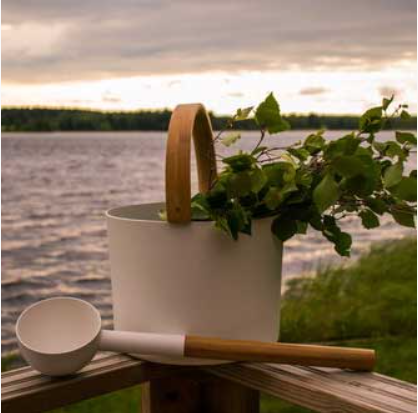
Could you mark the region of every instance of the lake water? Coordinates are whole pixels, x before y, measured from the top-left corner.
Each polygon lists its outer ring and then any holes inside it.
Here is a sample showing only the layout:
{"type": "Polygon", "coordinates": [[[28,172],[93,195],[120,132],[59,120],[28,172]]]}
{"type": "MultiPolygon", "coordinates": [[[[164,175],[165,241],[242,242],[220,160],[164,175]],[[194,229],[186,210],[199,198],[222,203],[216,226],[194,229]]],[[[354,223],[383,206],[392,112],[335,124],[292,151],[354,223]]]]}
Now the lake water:
{"type": "MultiPolygon", "coordinates": [[[[106,326],[111,323],[110,277],[104,211],[112,207],[130,204],[160,201],[164,199],[164,180],[165,134],[156,132],[111,132],[107,133],[60,133],[2,134],[2,352],[15,349],[14,324],[21,310],[38,300],[58,295],[70,295],[88,300],[100,310],[106,326]]],[[[330,244],[317,234],[311,233],[291,240],[285,246],[283,277],[287,278],[311,271],[329,261],[341,262],[330,244]]],[[[396,226],[388,219],[382,219],[382,227],[373,231],[363,230],[356,219],[346,223],[354,235],[354,258],[372,242],[398,238],[415,233],[414,231],[396,226]]],[[[286,145],[304,137],[306,132],[283,133],[280,138],[269,138],[277,144],[286,145]]],[[[251,148],[258,137],[254,132],[244,133],[240,147],[251,148]]],[[[332,139],[339,133],[331,132],[326,135],[332,139]]]]}

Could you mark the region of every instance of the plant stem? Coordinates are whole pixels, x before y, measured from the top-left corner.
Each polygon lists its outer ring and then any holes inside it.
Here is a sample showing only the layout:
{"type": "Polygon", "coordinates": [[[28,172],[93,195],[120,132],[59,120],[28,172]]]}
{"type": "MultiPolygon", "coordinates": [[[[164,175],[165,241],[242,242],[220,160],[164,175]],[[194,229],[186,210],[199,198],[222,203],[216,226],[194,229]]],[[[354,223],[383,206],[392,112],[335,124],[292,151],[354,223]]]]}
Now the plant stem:
{"type": "Polygon", "coordinates": [[[217,143],[221,137],[224,132],[228,129],[231,128],[235,119],[235,116],[233,117],[227,121],[226,126],[223,127],[217,134],[213,140],[214,143],[217,143]]]}
{"type": "Polygon", "coordinates": [[[254,151],[258,149],[263,141],[265,137],[265,129],[261,129],[261,134],[260,138],[258,142],[253,150],[254,151]]]}

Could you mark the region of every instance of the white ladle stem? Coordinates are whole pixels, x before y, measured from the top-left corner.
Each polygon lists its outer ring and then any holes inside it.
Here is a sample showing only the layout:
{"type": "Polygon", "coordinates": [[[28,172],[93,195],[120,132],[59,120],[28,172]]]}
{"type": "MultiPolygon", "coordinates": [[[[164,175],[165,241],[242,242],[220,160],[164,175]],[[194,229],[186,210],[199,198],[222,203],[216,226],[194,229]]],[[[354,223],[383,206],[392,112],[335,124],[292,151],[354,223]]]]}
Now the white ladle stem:
{"type": "Polygon", "coordinates": [[[134,353],[146,355],[161,355],[175,357],[184,357],[185,339],[185,335],[179,335],[129,332],[122,331],[102,330],[99,343],[99,350],[106,351],[111,351],[125,353],[134,353]]]}

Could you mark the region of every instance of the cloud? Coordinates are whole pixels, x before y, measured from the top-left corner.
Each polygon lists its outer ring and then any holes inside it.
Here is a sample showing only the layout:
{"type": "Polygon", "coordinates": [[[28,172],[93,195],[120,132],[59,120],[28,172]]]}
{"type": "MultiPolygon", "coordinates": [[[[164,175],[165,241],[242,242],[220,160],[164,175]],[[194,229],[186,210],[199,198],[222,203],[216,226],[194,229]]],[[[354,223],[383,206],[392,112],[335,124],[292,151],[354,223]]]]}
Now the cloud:
{"type": "Polygon", "coordinates": [[[244,97],[244,93],[240,92],[231,92],[227,93],[227,96],[231,97],[238,98],[244,97]]]}
{"type": "Polygon", "coordinates": [[[384,86],[379,88],[379,92],[382,97],[389,97],[393,95],[399,98],[402,94],[402,92],[399,88],[387,86],[384,86]]]}
{"type": "Polygon", "coordinates": [[[114,78],[144,75],[198,73],[211,71],[230,72],[257,70],[322,70],[328,68],[369,70],[416,59],[416,2],[411,0],[352,0],[322,0],[318,3],[307,0],[286,1],[282,0],[212,0],[208,2],[192,0],[82,0],[2,0],[3,22],[9,30],[3,32],[2,80],[6,82],[39,83],[114,78]]]}
{"type": "Polygon", "coordinates": [[[329,91],[327,88],[321,87],[306,87],[308,88],[301,89],[299,93],[301,94],[299,95],[318,95],[326,93],[329,91]]]}
{"type": "Polygon", "coordinates": [[[173,87],[181,85],[181,81],[179,80],[171,80],[173,81],[169,81],[167,85],[167,86],[171,88],[172,87],[173,87]]]}
{"type": "Polygon", "coordinates": [[[104,93],[103,93],[101,98],[102,102],[109,103],[120,103],[122,100],[119,96],[113,95],[111,92],[107,91],[104,93]]]}

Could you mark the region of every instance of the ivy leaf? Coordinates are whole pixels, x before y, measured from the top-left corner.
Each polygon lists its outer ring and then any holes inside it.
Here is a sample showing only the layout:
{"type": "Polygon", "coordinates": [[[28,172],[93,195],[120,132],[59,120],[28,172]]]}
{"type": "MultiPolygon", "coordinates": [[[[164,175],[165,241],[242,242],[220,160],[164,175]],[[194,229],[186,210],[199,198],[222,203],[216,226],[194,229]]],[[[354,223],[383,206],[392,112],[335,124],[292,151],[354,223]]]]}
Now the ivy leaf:
{"type": "Polygon", "coordinates": [[[403,177],[397,185],[390,188],[391,193],[398,198],[410,202],[416,202],[417,198],[417,179],[412,177],[403,177]]]}
{"type": "Polygon", "coordinates": [[[325,144],[325,140],[322,135],[323,131],[317,132],[319,133],[309,135],[304,142],[304,148],[312,155],[317,153],[324,148],[325,144]]]}
{"type": "Polygon", "coordinates": [[[372,160],[371,159],[373,155],[373,149],[370,147],[365,147],[359,146],[354,153],[354,155],[361,157],[365,160],[366,159],[372,160]]]}
{"type": "Polygon", "coordinates": [[[298,187],[293,183],[295,182],[288,182],[282,189],[281,187],[281,191],[280,191],[282,195],[288,194],[292,192],[294,192],[298,190],[298,187]]]}
{"type": "Polygon", "coordinates": [[[387,207],[385,202],[381,199],[375,198],[370,198],[372,197],[365,199],[365,204],[374,212],[380,215],[382,215],[387,211],[387,207]]]}
{"type": "Polygon", "coordinates": [[[383,179],[386,187],[389,188],[393,186],[398,184],[401,180],[402,179],[403,167],[402,163],[397,163],[395,164],[390,166],[385,170],[383,179]]]}
{"type": "Polygon", "coordinates": [[[215,222],[215,228],[216,228],[227,233],[227,234],[231,235],[231,233],[229,229],[228,223],[226,218],[222,216],[218,216],[215,222]]]}
{"type": "Polygon", "coordinates": [[[394,95],[393,95],[389,98],[383,98],[382,103],[382,107],[384,111],[385,109],[385,112],[393,101],[394,99],[394,95]]]}
{"type": "Polygon", "coordinates": [[[229,230],[234,240],[238,240],[238,233],[242,231],[242,230],[247,231],[248,218],[243,208],[238,204],[234,204],[233,208],[228,211],[226,215],[226,219],[229,230]]]}
{"type": "Polygon", "coordinates": [[[316,205],[318,209],[321,213],[328,209],[332,205],[338,200],[339,194],[339,189],[338,185],[335,180],[331,174],[326,174],[319,184],[316,187],[313,192],[313,198],[316,205]]]}
{"type": "Polygon", "coordinates": [[[279,189],[276,187],[270,187],[265,197],[264,196],[264,201],[266,205],[269,210],[275,210],[279,205],[282,199],[282,196],[279,189]]]}
{"type": "Polygon", "coordinates": [[[252,234],[252,221],[250,218],[247,223],[240,229],[240,232],[251,236],[252,234]]]}
{"type": "Polygon", "coordinates": [[[349,257],[352,243],[352,239],[351,235],[345,232],[340,232],[338,236],[334,242],[335,244],[335,249],[341,256],[345,256],[349,257]]]}
{"type": "Polygon", "coordinates": [[[269,183],[273,186],[282,186],[289,182],[294,182],[296,174],[296,169],[291,163],[287,162],[276,162],[274,163],[265,165],[263,169],[266,174],[269,183]]]}
{"type": "Polygon", "coordinates": [[[313,204],[309,209],[310,216],[309,217],[309,223],[311,227],[318,231],[322,231],[323,229],[323,224],[321,215],[317,209],[313,204]]]}
{"type": "Polygon", "coordinates": [[[370,229],[378,227],[380,223],[378,218],[371,210],[368,209],[361,211],[359,215],[361,219],[362,223],[362,224],[366,229],[370,229]]]}
{"type": "Polygon", "coordinates": [[[382,107],[375,107],[366,111],[361,117],[359,123],[359,127],[360,131],[368,133],[375,133],[381,130],[383,125],[382,118],[382,107]]]}
{"type": "Polygon", "coordinates": [[[235,173],[231,175],[227,183],[228,195],[232,197],[241,197],[246,195],[250,193],[252,188],[252,180],[250,174],[247,172],[238,172],[240,173],[235,173]]]}
{"type": "Polygon", "coordinates": [[[334,245],[335,250],[341,255],[344,256],[350,256],[350,250],[352,242],[352,238],[348,233],[342,232],[338,226],[334,217],[325,214],[323,221],[323,227],[322,231],[324,236],[330,241],[335,244],[334,245]]]}
{"type": "Polygon", "coordinates": [[[210,216],[207,211],[202,208],[201,205],[195,204],[194,206],[192,203],[191,212],[192,216],[192,220],[197,221],[206,221],[210,220],[210,216]]]}
{"type": "Polygon", "coordinates": [[[368,177],[361,176],[357,176],[347,180],[344,184],[344,189],[353,194],[357,196],[362,197],[368,196],[372,194],[375,188],[375,180],[368,177]]]}
{"type": "Polygon", "coordinates": [[[392,208],[391,213],[395,221],[399,224],[406,227],[415,228],[415,224],[414,215],[411,211],[399,209],[393,209],[392,208]]]}
{"type": "Polygon", "coordinates": [[[417,144],[417,138],[413,133],[407,132],[402,132],[396,131],[395,136],[396,134],[396,140],[401,144],[403,144],[407,142],[412,144],[416,146],[417,144]]]}
{"type": "Polygon", "coordinates": [[[253,164],[257,163],[256,162],[256,160],[252,155],[245,153],[240,153],[240,154],[229,157],[223,159],[222,162],[230,166],[231,168],[234,172],[238,172],[248,170],[252,168],[253,164]]]}
{"type": "Polygon", "coordinates": [[[229,147],[235,143],[241,138],[241,134],[237,132],[233,132],[224,137],[221,141],[221,142],[224,146],[229,147]]]}
{"type": "Polygon", "coordinates": [[[288,147],[287,152],[298,159],[302,161],[304,161],[308,158],[310,154],[309,151],[303,148],[289,148],[288,147]]]}
{"type": "Polygon", "coordinates": [[[383,142],[380,142],[374,141],[372,145],[373,148],[381,154],[384,155],[386,150],[388,146],[387,143],[383,142]]]}
{"type": "Polygon", "coordinates": [[[296,184],[307,187],[311,185],[313,180],[313,177],[309,171],[303,168],[299,168],[296,172],[295,180],[296,184]]]}
{"type": "Polygon", "coordinates": [[[264,171],[258,168],[252,171],[250,175],[251,177],[251,188],[252,192],[257,193],[263,188],[266,183],[267,183],[268,179],[264,171]]]}
{"type": "Polygon", "coordinates": [[[253,109],[253,106],[250,106],[250,107],[239,109],[237,111],[235,115],[234,114],[234,119],[237,121],[239,121],[247,119],[253,109]]]}
{"type": "Polygon", "coordinates": [[[203,221],[209,220],[210,219],[210,215],[209,210],[210,208],[205,195],[200,193],[198,193],[192,198],[191,205],[192,220],[203,221]]]}
{"type": "Polygon", "coordinates": [[[294,182],[296,174],[296,170],[294,166],[292,164],[285,162],[283,164],[282,162],[283,168],[283,176],[282,174],[283,180],[286,183],[294,182]]]}
{"type": "Polygon", "coordinates": [[[228,198],[226,190],[220,185],[218,185],[206,194],[206,198],[208,205],[208,207],[215,210],[220,209],[222,209],[226,207],[228,200],[228,198]]]}
{"type": "Polygon", "coordinates": [[[268,133],[272,134],[287,130],[290,128],[289,124],[282,118],[279,105],[274,96],[271,92],[267,97],[257,108],[255,114],[255,118],[259,127],[267,129],[268,133]]]}
{"type": "Polygon", "coordinates": [[[361,142],[361,140],[355,137],[354,134],[349,134],[339,139],[329,142],[326,147],[324,151],[324,159],[332,159],[339,156],[349,155],[353,155],[355,153],[361,142]]]}
{"type": "Polygon", "coordinates": [[[402,110],[400,116],[401,119],[403,120],[407,120],[411,118],[411,116],[408,111],[404,110],[402,110]]]}
{"type": "Polygon", "coordinates": [[[303,221],[296,221],[297,227],[297,233],[300,234],[305,234],[307,233],[308,223],[303,221]]]}
{"type": "Polygon", "coordinates": [[[359,175],[363,175],[365,171],[365,166],[363,162],[360,157],[354,156],[342,156],[335,159],[332,163],[333,168],[339,175],[343,177],[350,178],[359,175]]]}
{"type": "Polygon", "coordinates": [[[387,148],[385,152],[385,155],[391,158],[393,158],[397,155],[399,159],[404,159],[405,157],[405,153],[401,147],[398,143],[393,141],[389,141],[388,143],[387,141],[387,148]]]}
{"type": "Polygon", "coordinates": [[[273,233],[277,238],[283,242],[287,241],[289,239],[296,234],[298,230],[298,226],[296,221],[289,218],[283,215],[281,215],[273,221],[271,229],[273,233]]]}
{"type": "Polygon", "coordinates": [[[356,151],[356,153],[361,153],[361,155],[356,155],[360,157],[364,165],[365,170],[362,176],[355,176],[351,178],[347,178],[342,184],[343,189],[357,196],[366,197],[372,194],[379,186],[381,182],[381,169],[380,164],[375,162],[367,151],[356,151]]]}

